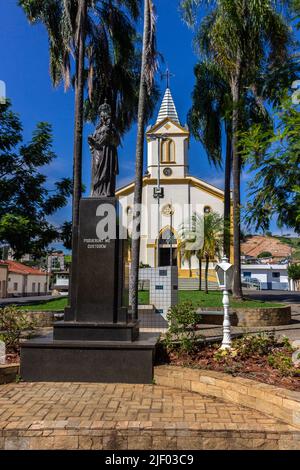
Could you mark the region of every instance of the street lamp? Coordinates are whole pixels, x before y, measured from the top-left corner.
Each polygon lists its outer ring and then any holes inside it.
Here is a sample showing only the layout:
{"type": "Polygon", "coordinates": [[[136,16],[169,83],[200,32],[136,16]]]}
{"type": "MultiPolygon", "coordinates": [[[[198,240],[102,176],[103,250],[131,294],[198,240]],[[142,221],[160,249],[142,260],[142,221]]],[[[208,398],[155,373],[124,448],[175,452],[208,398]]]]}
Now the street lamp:
{"type": "Polygon", "coordinates": [[[223,333],[223,338],[222,342],[221,349],[231,349],[231,328],[229,312],[229,295],[228,291],[231,289],[233,281],[233,265],[229,264],[227,256],[223,256],[222,261],[216,265],[215,269],[217,276],[218,283],[223,292],[223,297],[222,301],[224,310],[223,333]]]}

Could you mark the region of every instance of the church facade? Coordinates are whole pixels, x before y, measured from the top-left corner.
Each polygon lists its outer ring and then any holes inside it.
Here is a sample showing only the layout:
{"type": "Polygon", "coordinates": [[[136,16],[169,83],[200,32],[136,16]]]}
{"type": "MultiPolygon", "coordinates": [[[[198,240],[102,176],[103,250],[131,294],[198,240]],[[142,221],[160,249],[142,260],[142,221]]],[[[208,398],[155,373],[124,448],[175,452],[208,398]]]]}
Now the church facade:
{"type": "MultiPolygon", "coordinates": [[[[141,243],[140,262],[151,267],[166,266],[178,266],[179,277],[197,277],[199,269],[198,261],[195,255],[189,262],[183,257],[180,249],[178,249],[183,228],[190,220],[193,213],[200,215],[215,212],[223,216],[224,206],[224,191],[200,179],[189,174],[189,145],[190,133],[188,128],[180,123],[170,89],[167,87],[160,109],[156,123],[147,129],[147,170],[143,178],[143,198],[141,226],[141,243]]],[[[133,206],[134,181],[124,187],[117,190],[116,194],[119,199],[122,213],[122,219],[130,227],[130,217],[133,206]]]]}

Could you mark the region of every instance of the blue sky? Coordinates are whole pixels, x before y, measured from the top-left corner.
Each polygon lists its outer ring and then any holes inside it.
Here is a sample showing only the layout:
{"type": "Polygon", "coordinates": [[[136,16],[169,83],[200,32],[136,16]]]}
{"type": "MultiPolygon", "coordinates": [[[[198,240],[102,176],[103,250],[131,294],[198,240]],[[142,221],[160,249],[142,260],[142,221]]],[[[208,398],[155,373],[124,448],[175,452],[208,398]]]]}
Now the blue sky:
{"type": "MultiPolygon", "coordinates": [[[[61,178],[72,174],[73,130],[74,95],[72,89],[65,93],[62,87],[54,89],[51,84],[49,76],[49,61],[47,35],[42,25],[30,26],[22,10],[17,4],[17,0],[0,0],[0,16],[1,20],[0,39],[1,48],[0,77],[6,84],[7,95],[12,101],[14,111],[19,113],[23,124],[25,140],[29,140],[37,121],[47,121],[52,124],[54,136],[54,149],[58,157],[46,171],[49,185],[61,178]]],[[[185,125],[187,113],[191,105],[191,95],[194,83],[193,67],[197,60],[192,47],[193,34],[182,21],[178,12],[176,0],[157,0],[158,24],[158,47],[171,71],[175,75],[171,82],[171,89],[181,123],[185,125]]],[[[191,139],[190,152],[190,173],[219,187],[223,188],[223,172],[210,166],[201,144],[191,139]]],[[[134,168],[136,125],[126,136],[119,151],[120,174],[118,178],[118,186],[122,186],[134,178],[134,168]]],[[[83,181],[88,191],[90,179],[90,158],[87,137],[93,130],[90,125],[86,125],[84,134],[83,165],[83,181]]],[[[71,203],[52,217],[53,224],[58,224],[71,219],[71,203]]],[[[242,175],[242,194],[245,195],[247,175],[242,175]]],[[[163,95],[165,88],[165,81],[160,79],[160,73],[158,79],[163,95]]],[[[164,72],[165,64],[159,72],[164,72]]],[[[276,231],[274,222],[271,228],[276,231]]],[[[157,109],[152,121],[156,119],[157,109]]]]}

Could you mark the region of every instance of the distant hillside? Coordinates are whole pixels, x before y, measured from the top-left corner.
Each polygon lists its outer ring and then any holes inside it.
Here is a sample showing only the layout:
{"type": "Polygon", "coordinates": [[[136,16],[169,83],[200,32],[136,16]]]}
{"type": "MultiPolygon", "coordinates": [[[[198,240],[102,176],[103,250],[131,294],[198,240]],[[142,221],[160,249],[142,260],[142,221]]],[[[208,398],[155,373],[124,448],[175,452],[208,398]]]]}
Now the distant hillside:
{"type": "Polygon", "coordinates": [[[277,239],[284,244],[288,245],[292,250],[292,258],[296,260],[300,260],[300,238],[298,237],[291,237],[277,236],[273,238],[275,238],[277,239]]]}
{"type": "MultiPolygon", "coordinates": [[[[268,252],[272,254],[273,258],[282,259],[289,257],[294,256],[295,245],[291,243],[286,243],[285,240],[291,240],[288,238],[284,238],[282,241],[281,237],[276,237],[257,235],[247,236],[245,240],[241,245],[241,251],[243,255],[252,257],[257,258],[262,253],[268,252]]],[[[299,248],[300,251],[300,245],[299,248]]]]}

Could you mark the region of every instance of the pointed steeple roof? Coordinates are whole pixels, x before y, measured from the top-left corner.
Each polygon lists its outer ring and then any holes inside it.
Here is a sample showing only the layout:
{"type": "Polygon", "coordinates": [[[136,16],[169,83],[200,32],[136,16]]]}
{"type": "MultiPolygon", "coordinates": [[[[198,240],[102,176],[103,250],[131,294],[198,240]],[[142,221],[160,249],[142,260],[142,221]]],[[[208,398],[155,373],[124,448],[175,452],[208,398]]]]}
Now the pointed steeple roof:
{"type": "Polygon", "coordinates": [[[169,118],[173,121],[179,124],[181,124],[180,123],[175,105],[172,96],[169,86],[166,90],[160,109],[156,123],[156,124],[168,117],[169,118]]]}

